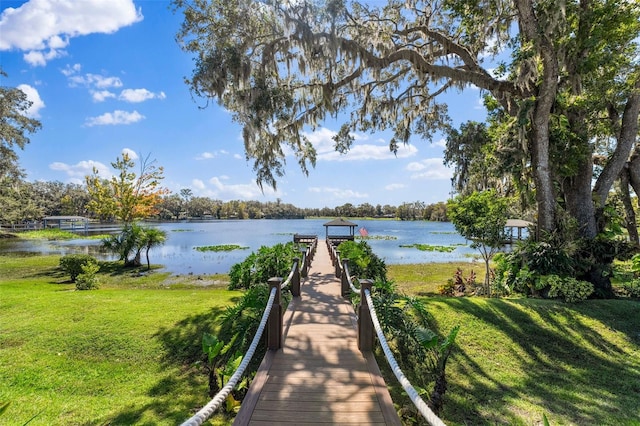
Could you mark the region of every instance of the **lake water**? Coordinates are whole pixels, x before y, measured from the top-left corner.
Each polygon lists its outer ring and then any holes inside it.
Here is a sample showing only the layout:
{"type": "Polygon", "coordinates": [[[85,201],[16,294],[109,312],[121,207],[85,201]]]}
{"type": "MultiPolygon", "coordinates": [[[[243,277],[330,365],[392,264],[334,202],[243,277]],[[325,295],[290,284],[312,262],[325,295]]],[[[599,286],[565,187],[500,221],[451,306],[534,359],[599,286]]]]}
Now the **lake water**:
{"type": "MultiPolygon", "coordinates": [[[[250,253],[261,247],[292,241],[294,234],[315,234],[321,239],[325,238],[325,219],[301,219],[297,220],[238,220],[179,222],[150,224],[166,231],[168,239],[163,246],[150,250],[150,261],[155,264],[162,264],[165,270],[174,274],[200,274],[227,273],[233,264],[243,261],[250,253]],[[234,244],[250,248],[225,252],[200,252],[194,248],[201,246],[223,245],[234,244]]],[[[479,252],[470,248],[467,241],[458,234],[451,223],[415,221],[369,220],[354,220],[358,225],[356,236],[360,227],[365,227],[371,237],[368,241],[374,252],[388,264],[424,263],[433,262],[468,261],[479,252]],[[404,248],[399,245],[423,244],[447,246],[456,246],[455,250],[449,253],[420,251],[416,248],[404,248]]],[[[100,240],[77,239],[70,241],[21,241],[7,240],[0,242],[0,251],[45,253],[64,255],[74,253],[87,253],[104,260],[112,260],[113,256],[100,252],[100,240]]],[[[330,234],[346,234],[348,229],[330,228],[330,234]]]]}

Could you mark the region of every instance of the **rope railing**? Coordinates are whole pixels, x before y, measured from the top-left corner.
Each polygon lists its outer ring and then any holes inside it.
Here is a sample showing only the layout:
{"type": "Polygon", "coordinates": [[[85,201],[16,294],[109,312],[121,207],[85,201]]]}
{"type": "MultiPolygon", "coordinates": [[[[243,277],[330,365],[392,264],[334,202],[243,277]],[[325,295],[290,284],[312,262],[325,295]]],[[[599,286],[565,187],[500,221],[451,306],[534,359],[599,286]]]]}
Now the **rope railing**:
{"type": "Polygon", "coordinates": [[[364,287],[363,291],[374,328],[388,363],[396,377],[409,397],[420,413],[428,422],[431,426],[445,426],[445,424],[429,407],[419,395],[417,391],[411,384],[400,368],[388,344],[381,327],[375,310],[375,306],[369,289],[364,287]]]}
{"type": "Polygon", "coordinates": [[[277,289],[272,286],[270,294],[257,331],[249,347],[238,368],[224,387],[215,395],[213,399],[200,410],[196,414],[186,421],[182,423],[182,426],[199,426],[210,417],[231,392],[238,382],[252,358],[263,333],[276,296],[277,289]]]}
{"type": "MultiPolygon", "coordinates": [[[[293,296],[299,296],[300,286],[300,271],[299,264],[300,260],[295,258],[291,270],[286,280],[280,282],[282,278],[273,278],[269,280],[270,290],[269,298],[266,304],[259,326],[249,347],[239,366],[224,387],[201,409],[194,415],[186,421],[182,423],[182,426],[200,426],[213,414],[226,399],[237,384],[251,360],[256,350],[258,344],[264,332],[270,317],[281,317],[280,306],[280,301],[275,299],[280,299],[280,291],[291,284],[293,296]],[[278,305],[278,312],[272,314],[273,305],[278,305]]],[[[274,341],[279,342],[282,338],[273,337],[273,331],[269,339],[268,345],[270,348],[273,344],[269,342],[274,341]]],[[[275,327],[281,329],[274,334],[281,333],[282,324],[276,324],[275,327]]]]}

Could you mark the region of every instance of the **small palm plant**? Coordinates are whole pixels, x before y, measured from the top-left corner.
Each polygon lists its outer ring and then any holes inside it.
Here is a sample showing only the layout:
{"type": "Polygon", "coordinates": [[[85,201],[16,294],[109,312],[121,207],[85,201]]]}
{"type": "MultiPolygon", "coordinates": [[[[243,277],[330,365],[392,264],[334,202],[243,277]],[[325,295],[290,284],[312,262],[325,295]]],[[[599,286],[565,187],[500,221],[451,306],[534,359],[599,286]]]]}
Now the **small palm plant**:
{"type": "Polygon", "coordinates": [[[152,248],[160,246],[164,244],[166,240],[167,236],[166,232],[157,228],[153,228],[143,228],[143,232],[142,237],[141,246],[145,248],[145,254],[148,268],[150,271],[150,265],[149,252],[152,248]]]}

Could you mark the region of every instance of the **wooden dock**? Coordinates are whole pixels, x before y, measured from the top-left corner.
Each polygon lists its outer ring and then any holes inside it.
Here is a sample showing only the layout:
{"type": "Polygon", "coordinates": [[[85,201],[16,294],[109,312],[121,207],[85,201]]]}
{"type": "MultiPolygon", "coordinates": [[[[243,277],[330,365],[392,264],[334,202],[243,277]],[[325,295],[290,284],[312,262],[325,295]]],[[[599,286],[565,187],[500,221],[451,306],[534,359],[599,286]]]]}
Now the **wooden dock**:
{"type": "Polygon", "coordinates": [[[372,353],[361,353],[357,345],[356,322],[355,314],[351,304],[340,295],[340,280],[336,278],[325,242],[321,241],[307,278],[302,286],[301,297],[293,299],[284,315],[284,341],[282,350],[268,351],[263,361],[235,420],[234,425],[316,425],[320,424],[397,425],[401,424],[372,353]]]}

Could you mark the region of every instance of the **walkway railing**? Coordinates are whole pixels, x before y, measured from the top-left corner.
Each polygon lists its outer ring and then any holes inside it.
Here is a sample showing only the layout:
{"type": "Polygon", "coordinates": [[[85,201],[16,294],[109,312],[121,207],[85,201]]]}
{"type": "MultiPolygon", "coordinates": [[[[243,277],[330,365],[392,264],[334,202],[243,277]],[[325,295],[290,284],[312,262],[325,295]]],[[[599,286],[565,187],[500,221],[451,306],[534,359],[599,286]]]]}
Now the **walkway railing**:
{"type": "Polygon", "coordinates": [[[341,280],[341,292],[343,297],[349,297],[351,293],[360,293],[360,303],[357,308],[358,338],[358,346],[361,351],[372,351],[374,344],[374,331],[377,336],[388,363],[394,374],[405,391],[422,416],[433,426],[445,426],[444,422],[432,411],[406,377],[400,368],[393,354],[385,337],[377,316],[373,299],[371,293],[373,282],[368,279],[359,279],[360,289],[356,288],[349,273],[349,264],[348,259],[341,260],[338,250],[332,245],[328,243],[328,248],[335,266],[336,274],[341,280]]]}
{"type": "Polygon", "coordinates": [[[281,291],[290,285],[293,297],[300,297],[300,289],[301,277],[306,277],[309,266],[317,247],[317,237],[302,251],[302,263],[299,258],[294,259],[291,270],[287,278],[283,281],[281,277],[275,277],[268,280],[268,284],[270,288],[269,297],[258,328],[250,345],[239,366],[227,383],[206,405],[190,418],[181,424],[184,426],[200,426],[218,409],[238,383],[255,352],[262,335],[266,329],[267,349],[272,350],[282,349],[282,332],[283,328],[282,319],[281,291]]]}

